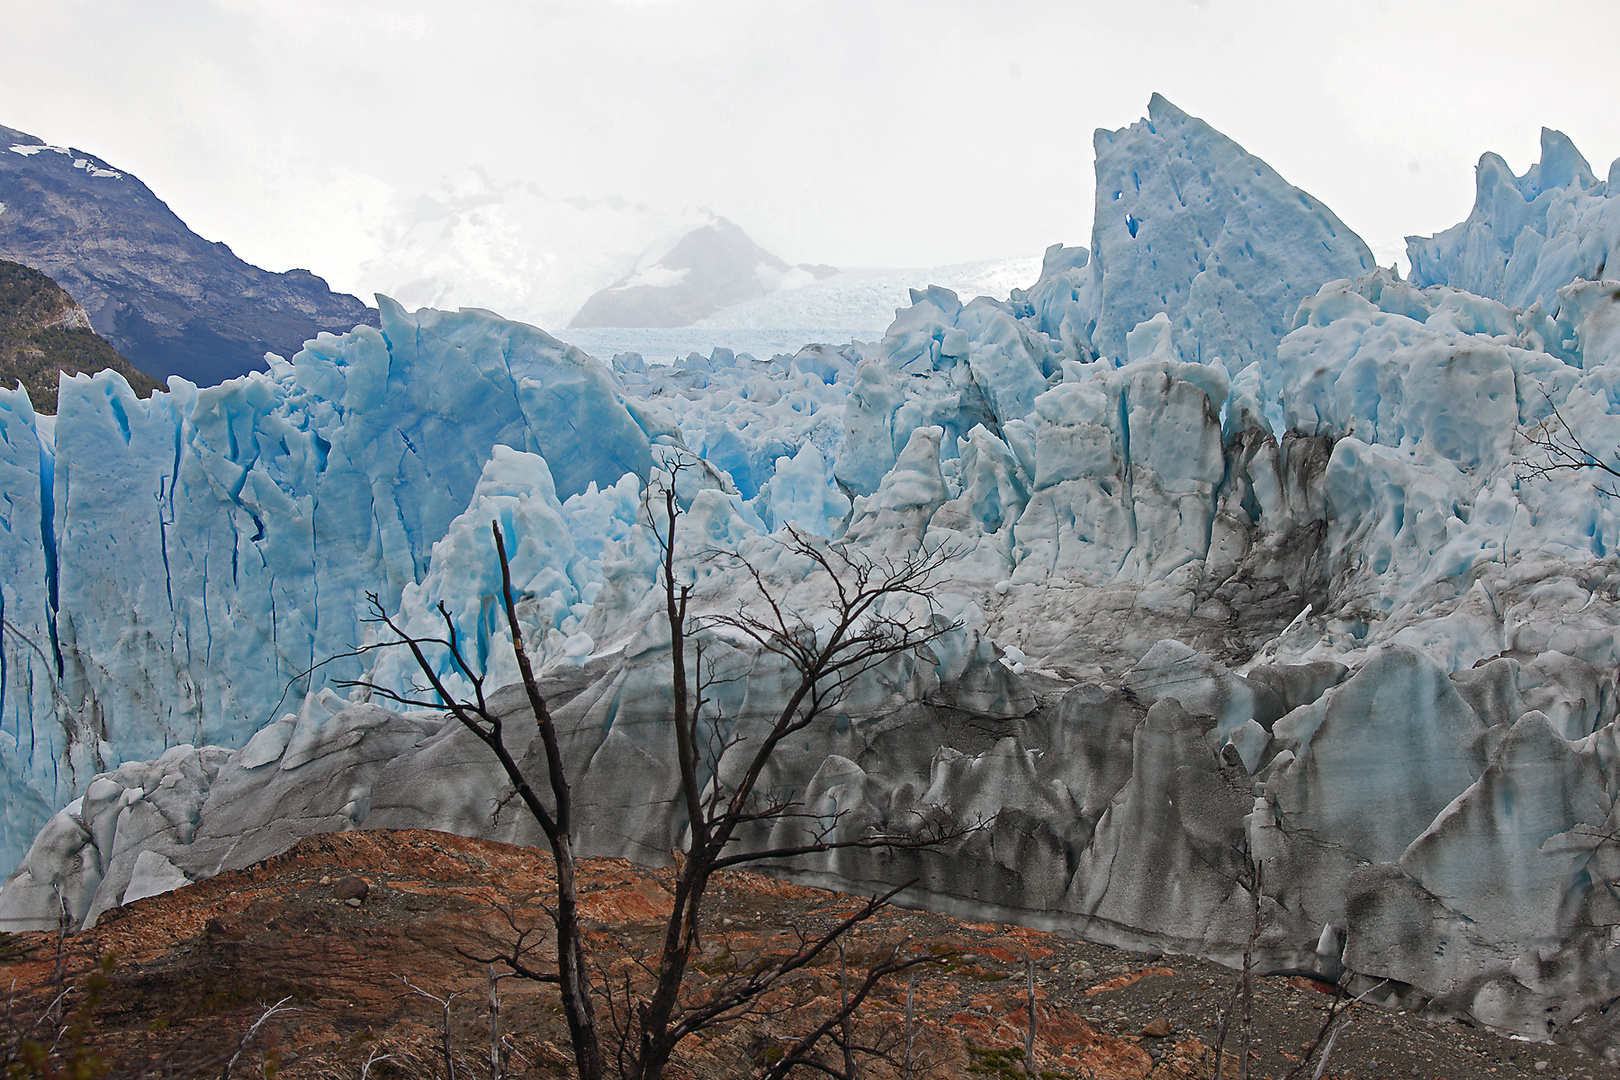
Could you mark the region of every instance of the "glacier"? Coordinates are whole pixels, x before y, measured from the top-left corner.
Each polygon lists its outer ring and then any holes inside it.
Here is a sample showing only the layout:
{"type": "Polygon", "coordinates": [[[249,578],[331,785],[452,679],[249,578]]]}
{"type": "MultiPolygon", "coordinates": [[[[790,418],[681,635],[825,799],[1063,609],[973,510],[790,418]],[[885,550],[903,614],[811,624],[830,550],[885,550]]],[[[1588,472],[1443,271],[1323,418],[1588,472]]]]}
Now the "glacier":
{"type": "MultiPolygon", "coordinates": [[[[1092,245],[1048,249],[1037,281],[1002,298],[917,289],[879,341],[813,345],[762,360],[719,347],[662,365],[629,351],[600,361],[541,331],[478,310],[409,312],[383,299],[381,328],[319,338],[266,372],[202,390],[180,380],[142,402],[113,374],[64,379],[57,419],[35,416],[24,393],[0,390],[1,757],[7,801],[0,920],[16,928],[90,922],[112,907],[271,855],[314,830],[425,827],[535,842],[480,746],[439,712],[390,710],[366,686],[408,691],[413,668],[380,644],[373,609],[416,631],[451,622],[493,688],[516,680],[489,523],[507,536],[519,617],[583,794],[581,845],[591,853],[667,862],[682,829],[669,767],[668,661],[647,492],[679,475],[682,566],[701,614],[756,601],[752,576],[716,550],[748,559],[777,596],[811,620],[827,605],[782,531],[883,559],[944,545],[954,555],[931,603],[951,627],[926,654],[895,658],[854,685],[838,716],[783,755],[770,782],[843,830],[889,827],[915,813],[990,823],[944,851],[835,851],[780,871],[849,889],[916,879],[908,903],[1066,930],[1129,946],[1239,957],[1259,905],[1262,954],[1281,966],[1314,966],[1384,1000],[1620,1056],[1620,969],[1606,928],[1620,923],[1620,515],[1593,475],[1541,472],[1535,435],[1577,439],[1612,463],[1620,436],[1620,270],[1608,271],[1617,204],[1565,137],[1544,133],[1542,161],[1519,178],[1487,154],[1468,221],[1410,246],[1411,280],[1382,267],[1330,211],[1207,125],[1155,96],[1143,122],[1099,135],[1092,245]]],[[[782,670],[717,638],[716,713],[742,732],[781,703],[782,670]]],[[[509,688],[494,698],[521,733],[527,706],[509,688]]]]}
{"type": "MultiPolygon", "coordinates": [[[[360,644],[366,590],[393,606],[426,569],[431,547],[464,509],[493,445],[545,453],[564,495],[650,470],[650,446],[600,365],[533,328],[472,314],[407,313],[387,304],[385,329],[323,336],[269,374],[202,389],[176,379],[170,392],[142,401],[119,379],[73,379],[63,384],[52,440],[28,429],[33,412],[20,392],[0,390],[9,481],[4,608],[9,621],[0,744],[16,766],[7,772],[6,851],[13,860],[39,825],[39,802],[61,804],[100,768],[158,754],[180,743],[237,745],[275,716],[279,700],[302,697],[301,673],[360,644]],[[513,376],[506,355],[522,352],[527,370],[547,380],[513,376]]],[[[359,663],[338,661],[324,678],[358,675],[359,663]]]]}

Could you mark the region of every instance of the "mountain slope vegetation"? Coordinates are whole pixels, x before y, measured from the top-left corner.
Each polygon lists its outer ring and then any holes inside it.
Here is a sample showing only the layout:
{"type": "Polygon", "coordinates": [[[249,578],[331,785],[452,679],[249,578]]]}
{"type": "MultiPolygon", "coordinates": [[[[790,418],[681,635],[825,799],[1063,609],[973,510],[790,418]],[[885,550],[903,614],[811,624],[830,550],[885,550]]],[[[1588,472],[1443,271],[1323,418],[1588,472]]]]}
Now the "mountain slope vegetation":
{"type": "Polygon", "coordinates": [[[161,387],[156,380],[134,368],[112,345],[93,330],[87,313],[72,297],[45,274],[18,263],[0,260],[0,385],[25,387],[37,413],[55,413],[59,373],[90,374],[109,368],[118,371],[143,398],[161,387]]]}

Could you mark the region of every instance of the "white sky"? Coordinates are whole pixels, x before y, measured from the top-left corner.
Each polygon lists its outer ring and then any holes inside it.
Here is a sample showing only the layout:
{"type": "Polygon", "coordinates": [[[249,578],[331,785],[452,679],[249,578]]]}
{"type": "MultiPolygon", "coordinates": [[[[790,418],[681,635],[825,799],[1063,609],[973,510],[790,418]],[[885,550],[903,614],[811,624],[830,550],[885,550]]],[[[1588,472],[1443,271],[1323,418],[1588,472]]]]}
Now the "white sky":
{"type": "Polygon", "coordinates": [[[348,289],[392,200],[435,188],[443,175],[477,164],[498,179],[533,182],[554,198],[617,196],[658,209],[705,206],[736,221],[766,248],[791,261],[918,267],[1039,251],[1051,242],[1090,243],[1093,129],[1135,122],[1154,90],[1214,125],[1333,208],[1387,263],[1403,235],[1443,230],[1467,215],[1478,155],[1494,149],[1519,173],[1535,159],[1541,124],[1569,133],[1602,177],[1620,148],[1620,114],[1611,96],[1620,4],[1400,0],[1334,3],[1131,0],[1105,4],[1030,0],[456,0],[0,0],[0,123],[89,151],[140,177],[199,233],[272,270],[304,266],[348,289]]]}

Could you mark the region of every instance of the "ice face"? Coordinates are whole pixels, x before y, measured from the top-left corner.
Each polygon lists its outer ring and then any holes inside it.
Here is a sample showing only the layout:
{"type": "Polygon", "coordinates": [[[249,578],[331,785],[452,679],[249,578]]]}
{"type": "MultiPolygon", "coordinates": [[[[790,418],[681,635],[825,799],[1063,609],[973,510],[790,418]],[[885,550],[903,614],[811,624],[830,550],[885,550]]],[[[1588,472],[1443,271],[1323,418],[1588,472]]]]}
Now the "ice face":
{"type": "MultiPolygon", "coordinates": [[[[895,658],[854,684],[839,713],[772,767],[836,831],[929,815],[992,822],[940,853],[833,855],[798,867],[810,879],[849,886],[917,878],[919,900],[1065,926],[1120,942],[1239,956],[1248,941],[1257,865],[1277,965],[1339,964],[1524,1034],[1616,996],[1604,927],[1620,920],[1614,880],[1620,649],[1620,519],[1602,473],[1539,470],[1546,440],[1578,441],[1620,469],[1620,297],[1613,282],[1551,278],[1530,304],[1378,271],[1332,215],[1207,127],[1156,99],[1144,123],[1100,138],[1103,194],[1093,249],[1050,250],[1036,285],[999,299],[919,289],[877,343],[812,346],[764,361],[719,348],[664,366],[622,353],[609,368],[539,332],[480,312],[383,311],[383,329],[320,339],[264,375],[201,391],[182,382],[142,403],[113,375],[65,380],[55,426],[0,390],[0,601],[6,621],[0,723],[12,859],[38,834],[0,896],[0,919],[54,926],[58,887],[76,917],[276,852],[308,830],[432,826],[531,843],[535,835],[465,732],[397,702],[420,676],[401,653],[342,654],[380,640],[366,598],[411,633],[454,634],[466,669],[442,645],[426,650],[433,671],[459,690],[480,676],[527,746],[510,642],[491,523],[510,552],[515,611],[580,781],[584,851],[658,861],[675,846],[667,628],[661,616],[659,488],[673,483],[683,513],[674,561],[698,619],[758,602],[758,583],[815,627],[834,599],[787,533],[879,562],[947,549],[950,569],[917,612],[950,627],[926,653],[895,658]],[[351,701],[342,682],[365,674],[373,689],[351,701]]],[[[710,629],[714,709],[743,733],[783,703],[789,674],[710,629]]],[[[1607,196],[1557,144],[1503,199],[1592,208],[1607,196]]]]}
{"type": "Polygon", "coordinates": [[[7,811],[0,825],[0,841],[9,860],[15,860],[49,817],[51,804],[63,801],[73,791],[71,754],[78,750],[81,764],[95,771],[55,719],[57,687],[53,614],[57,582],[52,499],[54,458],[49,438],[40,438],[40,424],[24,391],[0,389],[0,487],[7,495],[0,503],[0,726],[0,769],[4,769],[7,811]]]}
{"type": "Polygon", "coordinates": [[[1545,312],[1558,312],[1558,291],[1578,280],[1620,279],[1620,207],[1617,169],[1611,167],[1609,181],[1598,181],[1584,158],[1564,133],[1542,128],[1540,161],[1519,177],[1494,153],[1483,154],[1476,169],[1477,198],[1467,220],[1430,238],[1408,237],[1412,281],[1419,286],[1447,284],[1522,309],[1539,304],[1545,312]]]}
{"type": "Polygon", "coordinates": [[[1325,206],[1281,178],[1275,171],[1203,122],[1154,94],[1146,119],[1122,130],[1096,132],[1096,208],[1090,261],[1091,275],[1083,303],[1095,325],[1089,337],[1097,355],[1119,358],[1126,354],[1126,333],[1161,311],[1169,316],[1173,344],[1182,359],[1204,363],[1220,358],[1233,371],[1270,355],[1289,328],[1297,304],[1326,281],[1359,276],[1376,265],[1368,247],[1325,206]]]}
{"type": "MultiPolygon", "coordinates": [[[[105,376],[64,381],[53,452],[31,433],[27,401],[5,391],[8,510],[6,617],[19,630],[6,639],[5,750],[18,760],[5,776],[19,832],[44,804],[65,802],[96,769],[158,755],[175,743],[239,745],[312,686],[307,671],[362,644],[367,591],[392,612],[428,568],[431,550],[467,507],[495,447],[542,453],[562,498],[651,469],[649,443],[604,366],[536,330],[476,313],[407,313],[387,302],[382,334],[365,327],[341,338],[325,334],[275,370],[202,390],[176,379],[170,392],[139,401],[120,379],[105,376]]],[[[360,661],[337,659],[316,674],[312,689],[360,673],[360,661]]],[[[14,858],[27,840],[8,833],[14,858]]]]}

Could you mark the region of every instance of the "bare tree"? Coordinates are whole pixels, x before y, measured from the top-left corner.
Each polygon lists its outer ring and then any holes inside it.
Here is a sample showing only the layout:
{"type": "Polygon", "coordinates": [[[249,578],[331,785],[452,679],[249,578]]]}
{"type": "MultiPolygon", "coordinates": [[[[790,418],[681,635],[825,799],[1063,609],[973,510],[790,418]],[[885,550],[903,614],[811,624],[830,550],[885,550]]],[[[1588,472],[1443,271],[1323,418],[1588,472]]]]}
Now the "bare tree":
{"type": "Polygon", "coordinates": [[[421,638],[410,635],[390,618],[376,593],[367,594],[375,620],[388,628],[410,651],[436,699],[419,700],[382,687],[371,687],[373,693],[400,703],[429,708],[444,708],[494,754],[523,804],[542,829],[553,855],[557,884],[553,922],[557,937],[557,980],[579,1075],[585,1080],[594,1080],[605,1075],[585,954],[585,941],[579,913],[574,847],[572,797],[555,726],[533,672],[518,621],[503,538],[497,523],[491,523],[502,572],[503,597],[516,659],[546,757],[553,804],[549,809],[541,800],[505,741],[505,720],[488,705],[483,675],[471,666],[463,654],[452,616],[441,601],[438,607],[446,628],[446,638],[421,638]],[[463,700],[449,690],[423,649],[431,644],[445,648],[474,689],[473,701],[463,700]]]}
{"type": "Polygon", "coordinates": [[[361,1066],[359,1080],[369,1080],[369,1074],[372,1067],[378,1064],[391,1063],[395,1060],[392,1055],[383,1052],[383,1047],[379,1046],[372,1049],[361,1066]]]}
{"type": "MultiPolygon", "coordinates": [[[[918,653],[953,625],[938,616],[930,593],[953,553],[931,546],[903,559],[877,557],[788,528],[779,543],[825,588],[826,606],[816,624],[790,608],[760,567],[734,552],[699,552],[700,559],[728,564],[753,586],[752,602],[701,619],[692,612],[693,586],[682,581],[677,562],[677,525],[683,512],[675,487],[682,471],[697,465],[677,462],[644,500],[648,526],[660,547],[662,600],[671,640],[674,739],[681,801],[688,822],[673,884],[673,903],[657,955],[642,962],[643,981],[618,984],[590,970],[578,903],[574,804],[568,765],[522,638],[503,533],[496,521],[490,524],[502,574],[502,599],[518,668],[544,755],[549,804],[535,791],[508,742],[503,718],[488,705],[483,671],[466,659],[451,612],[439,603],[444,637],[417,637],[392,620],[375,595],[370,596],[374,620],[410,651],[427,683],[418,696],[372,685],[374,695],[415,707],[444,709],[494,753],[518,797],[546,836],[556,867],[556,897],[548,912],[556,937],[556,971],[538,971],[526,960],[532,944],[520,938],[506,955],[478,958],[558,987],[581,1080],[597,1080],[612,1071],[630,1080],[661,1078],[677,1045],[695,1033],[758,1015],[765,997],[831,957],[850,930],[874,916],[902,887],[875,897],[827,929],[799,935],[797,947],[711,981],[694,994],[686,977],[700,949],[705,894],[715,873],[735,867],[848,848],[885,849],[935,847],[970,830],[921,817],[904,828],[844,836],[839,817],[816,817],[791,796],[766,789],[767,770],[784,741],[827,719],[859,677],[893,658],[918,653]],[[792,688],[778,710],[748,737],[724,731],[709,695],[714,676],[703,650],[718,632],[786,665],[792,688]],[[447,653],[455,672],[471,686],[471,696],[453,694],[428,655],[428,649],[447,653]],[[802,826],[796,843],[774,846],[743,843],[790,819],[802,826]],[[596,1013],[599,1001],[608,1009],[605,1026],[596,1013]]],[[[849,1031],[848,1021],[884,977],[942,959],[928,952],[907,953],[902,942],[846,985],[834,1014],[794,1041],[766,1075],[779,1078],[801,1063],[836,1076],[854,1072],[820,1063],[816,1046],[849,1031]]]]}
{"type": "Polygon", "coordinates": [[[438,1005],[442,1011],[441,1054],[445,1070],[446,1080],[456,1080],[456,1071],[452,1041],[452,1005],[459,992],[451,993],[446,996],[441,997],[410,982],[408,976],[399,976],[401,982],[407,989],[407,994],[411,996],[420,996],[438,1005]]]}
{"type": "Polygon", "coordinates": [[[916,1038],[914,1000],[916,985],[916,972],[908,980],[904,1014],[903,1045],[903,1054],[900,1075],[902,1080],[912,1080],[914,1073],[914,1065],[916,1061],[915,1044],[916,1038]]]}
{"type": "Polygon", "coordinates": [[[1025,1062],[1026,1072],[1032,1075],[1036,1072],[1035,1049],[1037,1034],[1038,1012],[1034,963],[1032,955],[1026,953],[1025,960],[1027,987],[1027,1025],[1024,1042],[1025,1062]]]}

